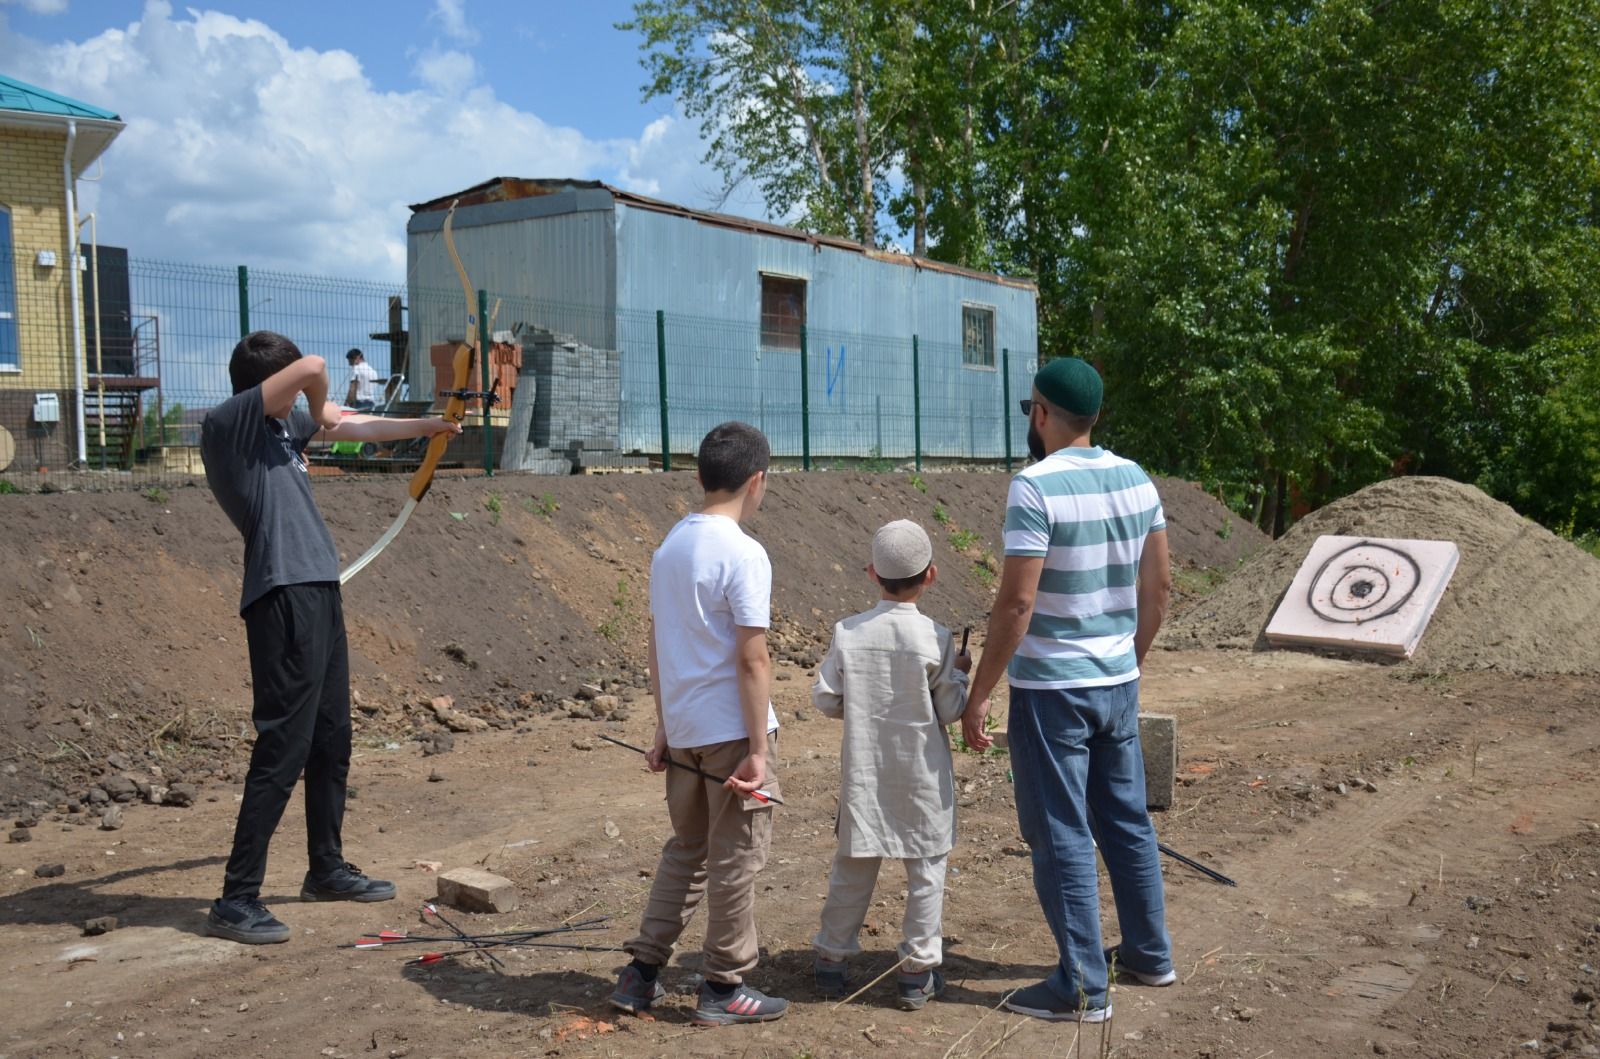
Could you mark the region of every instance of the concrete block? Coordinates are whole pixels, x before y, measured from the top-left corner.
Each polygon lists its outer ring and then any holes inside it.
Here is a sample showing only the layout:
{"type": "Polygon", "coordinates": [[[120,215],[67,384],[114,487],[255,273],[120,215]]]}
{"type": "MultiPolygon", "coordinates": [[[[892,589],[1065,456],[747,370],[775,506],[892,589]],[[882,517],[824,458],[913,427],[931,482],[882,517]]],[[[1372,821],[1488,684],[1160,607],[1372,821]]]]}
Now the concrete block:
{"type": "Polygon", "coordinates": [[[437,882],[437,894],[440,901],[465,911],[474,912],[501,913],[513,911],[517,905],[517,892],[513,882],[499,875],[474,867],[453,868],[439,875],[437,882]]]}
{"type": "Polygon", "coordinates": [[[1173,805],[1177,764],[1177,720],[1175,716],[1140,712],[1139,718],[1140,740],[1144,762],[1147,807],[1151,809],[1167,809],[1173,805]]]}

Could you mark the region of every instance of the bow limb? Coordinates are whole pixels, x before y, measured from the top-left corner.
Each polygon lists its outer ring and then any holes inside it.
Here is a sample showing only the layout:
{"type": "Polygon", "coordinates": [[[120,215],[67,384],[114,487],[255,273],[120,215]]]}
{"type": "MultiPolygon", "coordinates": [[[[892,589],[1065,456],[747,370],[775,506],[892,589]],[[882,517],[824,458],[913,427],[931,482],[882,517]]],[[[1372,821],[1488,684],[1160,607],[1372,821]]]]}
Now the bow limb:
{"type": "MultiPolygon", "coordinates": [[[[455,246],[452,231],[453,216],[456,205],[453,201],[443,224],[444,241],[449,255],[460,277],[466,297],[466,339],[457,344],[452,357],[452,384],[442,418],[458,424],[463,423],[466,413],[466,400],[461,394],[468,389],[477,353],[478,333],[475,294],[455,246]]],[[[423,460],[411,477],[408,487],[408,499],[394,522],[363,555],[340,573],[340,585],[346,583],[375,559],[398,535],[412,513],[431,487],[436,468],[450,440],[451,434],[439,433],[430,438],[423,460]]]]}

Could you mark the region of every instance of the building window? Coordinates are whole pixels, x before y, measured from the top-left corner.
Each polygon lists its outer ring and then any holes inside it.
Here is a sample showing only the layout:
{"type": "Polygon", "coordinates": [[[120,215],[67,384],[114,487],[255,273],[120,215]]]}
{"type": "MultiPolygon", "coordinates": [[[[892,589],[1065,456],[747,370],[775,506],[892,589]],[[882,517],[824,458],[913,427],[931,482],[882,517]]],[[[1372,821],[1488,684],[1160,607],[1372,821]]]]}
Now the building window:
{"type": "Polygon", "coordinates": [[[806,318],[806,282],[800,279],[766,274],[761,274],[761,313],[760,342],[763,349],[799,351],[806,318]]]}
{"type": "Polygon", "coordinates": [[[993,368],[995,364],[995,314],[993,308],[963,305],[962,310],[962,345],[964,366],[993,368]]]}
{"type": "Polygon", "coordinates": [[[10,372],[20,370],[20,364],[16,312],[17,306],[11,215],[5,208],[0,207],[0,371],[10,372]]]}

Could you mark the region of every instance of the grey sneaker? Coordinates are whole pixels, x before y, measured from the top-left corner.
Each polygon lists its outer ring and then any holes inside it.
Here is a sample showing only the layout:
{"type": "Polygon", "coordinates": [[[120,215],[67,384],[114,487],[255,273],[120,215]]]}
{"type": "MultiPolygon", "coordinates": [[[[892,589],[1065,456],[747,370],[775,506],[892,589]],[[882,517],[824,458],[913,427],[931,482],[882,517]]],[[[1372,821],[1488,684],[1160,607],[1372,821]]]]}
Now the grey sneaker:
{"type": "Polygon", "coordinates": [[[842,999],[847,993],[847,962],[843,960],[834,961],[818,955],[814,965],[814,981],[817,992],[824,999],[842,999]]]}
{"type": "Polygon", "coordinates": [[[772,1021],[784,1016],[790,1004],[787,1000],[768,996],[745,984],[741,984],[725,997],[719,997],[707,983],[701,986],[697,1007],[691,1021],[698,1026],[714,1026],[772,1021]]]}
{"type": "Polygon", "coordinates": [[[624,967],[618,976],[617,984],[609,999],[612,1006],[622,1011],[638,1015],[647,1011],[655,1002],[664,998],[667,994],[658,974],[655,979],[647,981],[641,973],[630,963],[624,967]]]}
{"type": "Polygon", "coordinates": [[[1176,982],[1177,976],[1174,968],[1155,975],[1135,970],[1122,961],[1118,946],[1105,948],[1104,954],[1107,967],[1113,978],[1130,978],[1146,986],[1159,987],[1169,986],[1176,982]]]}
{"type": "Polygon", "coordinates": [[[922,972],[912,974],[902,973],[897,975],[898,1006],[901,1010],[913,1011],[922,1009],[928,1000],[936,998],[944,991],[945,981],[937,969],[930,969],[922,972]]]}
{"type": "Polygon", "coordinates": [[[1040,982],[1013,992],[1003,1003],[1004,1007],[1014,1012],[1048,1021],[1074,1021],[1084,1023],[1100,1023],[1111,1019],[1112,1009],[1109,1004],[1102,1007],[1081,1007],[1057,996],[1047,982],[1040,982]]]}
{"type": "Polygon", "coordinates": [[[245,944],[270,944],[286,942],[290,936],[290,929],[275,917],[259,900],[218,898],[213,904],[208,915],[206,926],[206,934],[245,944]]]}

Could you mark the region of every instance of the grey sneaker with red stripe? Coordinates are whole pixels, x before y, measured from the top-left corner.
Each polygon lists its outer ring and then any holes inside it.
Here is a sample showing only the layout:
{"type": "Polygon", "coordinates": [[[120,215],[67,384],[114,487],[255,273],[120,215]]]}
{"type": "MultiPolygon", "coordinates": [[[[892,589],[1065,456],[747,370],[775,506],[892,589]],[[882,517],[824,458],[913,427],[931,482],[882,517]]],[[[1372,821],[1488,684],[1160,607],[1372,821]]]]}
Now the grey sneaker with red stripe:
{"type": "Polygon", "coordinates": [[[768,996],[745,984],[740,984],[725,996],[719,996],[709,983],[701,985],[698,1004],[691,1021],[696,1025],[713,1026],[773,1021],[783,1016],[790,1005],[787,1000],[768,996]]]}
{"type": "Polygon", "coordinates": [[[659,978],[659,972],[656,977],[648,979],[631,963],[623,967],[619,974],[616,987],[608,1001],[619,1010],[637,1015],[647,1012],[654,1003],[666,997],[667,993],[659,978]]]}

